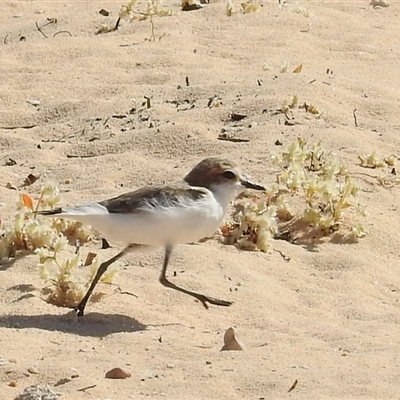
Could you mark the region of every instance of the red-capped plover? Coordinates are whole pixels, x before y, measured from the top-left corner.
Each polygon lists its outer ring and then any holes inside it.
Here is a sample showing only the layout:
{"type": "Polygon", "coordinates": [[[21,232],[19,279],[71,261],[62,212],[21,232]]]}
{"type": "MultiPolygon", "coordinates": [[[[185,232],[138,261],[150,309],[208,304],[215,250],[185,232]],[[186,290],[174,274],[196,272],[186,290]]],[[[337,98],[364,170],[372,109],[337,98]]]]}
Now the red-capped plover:
{"type": "Polygon", "coordinates": [[[198,299],[207,310],[208,303],[219,306],[231,306],[231,302],[214,298],[179,287],[167,279],[166,272],[172,250],[177,244],[192,243],[213,234],[222,223],[228,205],[244,189],[265,190],[265,188],[249,181],[231,161],[218,158],[206,158],[195,166],[180,183],[146,187],[103,201],[39,212],[44,215],[76,220],[82,223],[90,225],[104,235],[106,239],[125,242],[127,246],[115,256],[101,264],[86,294],[76,309],[78,316],[83,316],[86,305],[96,285],[109,266],[128,252],[138,251],[161,246],[165,248],[164,261],[159,280],[162,285],[181,292],[198,299]]]}

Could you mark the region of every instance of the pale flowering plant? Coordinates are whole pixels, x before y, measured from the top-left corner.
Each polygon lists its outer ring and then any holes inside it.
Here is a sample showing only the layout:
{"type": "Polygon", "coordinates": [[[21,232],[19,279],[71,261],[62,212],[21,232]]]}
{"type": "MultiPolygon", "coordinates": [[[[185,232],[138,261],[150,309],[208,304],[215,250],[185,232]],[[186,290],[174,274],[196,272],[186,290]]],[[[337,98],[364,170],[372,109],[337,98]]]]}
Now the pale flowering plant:
{"type": "Polygon", "coordinates": [[[320,142],[311,146],[303,139],[299,138],[280,156],[274,156],[273,159],[277,165],[281,167],[281,171],[277,176],[277,182],[281,185],[281,189],[286,189],[293,195],[297,195],[297,199],[304,203],[303,209],[297,217],[310,226],[324,235],[329,235],[335,232],[342,231],[344,235],[352,236],[354,240],[365,236],[367,229],[362,227],[357,224],[353,226],[356,216],[365,216],[365,208],[357,200],[359,189],[350,175],[347,166],[334,154],[325,150],[320,142]],[[293,182],[298,183],[293,186],[293,182]]]}
{"type": "Polygon", "coordinates": [[[267,252],[271,246],[272,240],[278,229],[278,220],[277,216],[278,208],[274,205],[267,205],[267,197],[261,198],[254,197],[251,199],[246,199],[235,204],[235,212],[233,216],[233,221],[226,224],[221,228],[224,244],[234,244],[238,247],[245,250],[259,250],[263,252],[267,252]]]}
{"type": "Polygon", "coordinates": [[[37,200],[36,201],[30,196],[23,193],[19,193],[14,218],[10,225],[5,227],[0,238],[0,260],[5,261],[16,256],[18,252],[25,251],[33,251],[39,247],[43,247],[52,248],[58,236],[59,232],[53,229],[49,220],[38,220],[36,213],[38,210],[46,207],[53,208],[58,204],[60,200],[59,189],[52,183],[46,183],[41,189],[37,200]]]}
{"type": "MultiPolygon", "coordinates": [[[[131,0],[126,4],[121,7],[119,14],[119,18],[116,26],[118,26],[120,20],[137,21],[149,20],[150,24],[151,32],[151,37],[144,39],[151,42],[155,42],[156,39],[154,22],[152,21],[154,16],[161,17],[172,16],[173,14],[172,10],[164,7],[161,0],[148,0],[145,2],[138,0],[131,0]]],[[[166,35],[164,34],[159,36],[159,40],[166,35]]]]}
{"type": "Polygon", "coordinates": [[[265,193],[249,199],[245,197],[237,200],[232,217],[233,221],[226,224],[221,228],[224,244],[234,244],[242,249],[268,251],[274,238],[293,240],[299,237],[328,237],[333,234],[342,236],[348,241],[357,241],[368,233],[367,229],[358,220],[367,215],[365,207],[358,200],[359,188],[351,177],[347,167],[337,156],[325,150],[320,141],[310,146],[303,138],[299,138],[279,154],[274,154],[271,159],[280,168],[275,181],[265,193]]]}
{"type": "Polygon", "coordinates": [[[47,182],[41,189],[40,198],[41,202],[37,203],[50,208],[54,208],[60,201],[60,191],[58,187],[55,183],[51,182],[47,182]]]}
{"type": "MultiPolygon", "coordinates": [[[[63,307],[74,307],[79,303],[99,266],[98,257],[92,257],[84,263],[81,258],[79,247],[92,239],[92,232],[81,224],[77,222],[56,218],[41,218],[37,216],[37,211],[48,208],[52,209],[60,203],[60,192],[58,186],[53,182],[46,182],[41,188],[37,200],[27,194],[19,193],[16,205],[16,211],[13,221],[6,227],[1,226],[0,237],[0,262],[8,262],[9,259],[25,252],[34,252],[38,258],[38,268],[40,276],[47,284],[42,291],[46,301],[52,304],[63,307]],[[86,278],[79,278],[79,268],[86,265],[90,268],[86,278]]],[[[101,282],[110,284],[117,270],[111,270],[102,277],[101,282]]],[[[93,300],[100,299],[103,293],[97,292],[93,300]]]]}

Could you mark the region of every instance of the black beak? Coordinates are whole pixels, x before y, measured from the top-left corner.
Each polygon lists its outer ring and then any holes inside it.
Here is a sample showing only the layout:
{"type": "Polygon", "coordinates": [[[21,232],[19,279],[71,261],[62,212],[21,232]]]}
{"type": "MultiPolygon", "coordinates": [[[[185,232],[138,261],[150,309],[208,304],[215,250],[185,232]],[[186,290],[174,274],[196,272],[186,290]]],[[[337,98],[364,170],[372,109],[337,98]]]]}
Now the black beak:
{"type": "Polygon", "coordinates": [[[256,190],[264,191],[266,190],[265,187],[252,183],[251,182],[242,180],[240,184],[246,188],[256,190]]]}

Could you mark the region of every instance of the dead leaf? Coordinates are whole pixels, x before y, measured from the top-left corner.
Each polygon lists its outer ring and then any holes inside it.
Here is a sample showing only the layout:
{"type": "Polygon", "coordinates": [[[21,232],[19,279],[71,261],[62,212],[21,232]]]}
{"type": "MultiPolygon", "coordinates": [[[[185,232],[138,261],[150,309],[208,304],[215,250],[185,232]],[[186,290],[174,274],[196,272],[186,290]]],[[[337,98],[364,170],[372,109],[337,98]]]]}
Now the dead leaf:
{"type": "Polygon", "coordinates": [[[296,387],[298,383],[298,381],[297,378],[289,389],[288,392],[289,393],[296,388],[296,387]]]}
{"type": "Polygon", "coordinates": [[[243,114],[235,113],[231,113],[230,116],[229,116],[232,121],[239,121],[245,118],[247,118],[247,115],[243,114]]]}
{"type": "Polygon", "coordinates": [[[26,194],[23,194],[22,197],[23,202],[26,207],[32,210],[33,210],[33,202],[30,196],[26,194]]]}
{"type": "Polygon", "coordinates": [[[293,71],[293,73],[300,73],[302,70],[302,64],[298,65],[293,71]]]}
{"type": "Polygon", "coordinates": [[[36,176],[32,174],[29,174],[25,179],[23,185],[20,186],[22,187],[26,187],[31,185],[38,180],[40,176],[36,176]]]}
{"type": "Polygon", "coordinates": [[[243,346],[236,338],[234,329],[231,327],[225,332],[224,339],[224,345],[221,349],[221,351],[233,351],[231,350],[239,351],[243,350],[243,346]]]}
{"type": "Polygon", "coordinates": [[[107,249],[111,247],[107,240],[104,238],[101,239],[102,242],[101,249],[107,249]]]}
{"type": "Polygon", "coordinates": [[[90,251],[87,255],[84,265],[84,266],[88,266],[91,265],[94,259],[97,255],[96,253],[91,252],[90,251]]]}
{"type": "Polygon", "coordinates": [[[239,142],[237,143],[243,142],[247,142],[251,141],[249,139],[245,139],[237,138],[229,136],[225,133],[221,134],[217,137],[218,140],[234,142],[239,142]]]}
{"type": "Polygon", "coordinates": [[[106,17],[109,16],[110,13],[106,10],[105,9],[101,9],[99,12],[100,15],[101,13],[101,15],[106,17]]]}

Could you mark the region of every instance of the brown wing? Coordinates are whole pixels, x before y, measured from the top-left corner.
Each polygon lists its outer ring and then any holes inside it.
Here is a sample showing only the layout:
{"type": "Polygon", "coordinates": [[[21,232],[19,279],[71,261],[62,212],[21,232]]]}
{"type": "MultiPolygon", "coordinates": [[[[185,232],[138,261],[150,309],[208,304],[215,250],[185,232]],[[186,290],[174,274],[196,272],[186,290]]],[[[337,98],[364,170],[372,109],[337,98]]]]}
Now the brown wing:
{"type": "Polygon", "coordinates": [[[206,196],[207,196],[207,190],[202,188],[192,188],[188,185],[180,185],[178,186],[151,186],[142,188],[135,191],[123,194],[114,198],[103,201],[98,203],[105,207],[106,207],[109,213],[117,213],[124,214],[138,212],[145,212],[157,207],[179,206],[184,198],[188,198],[193,201],[198,200],[206,196]]]}

